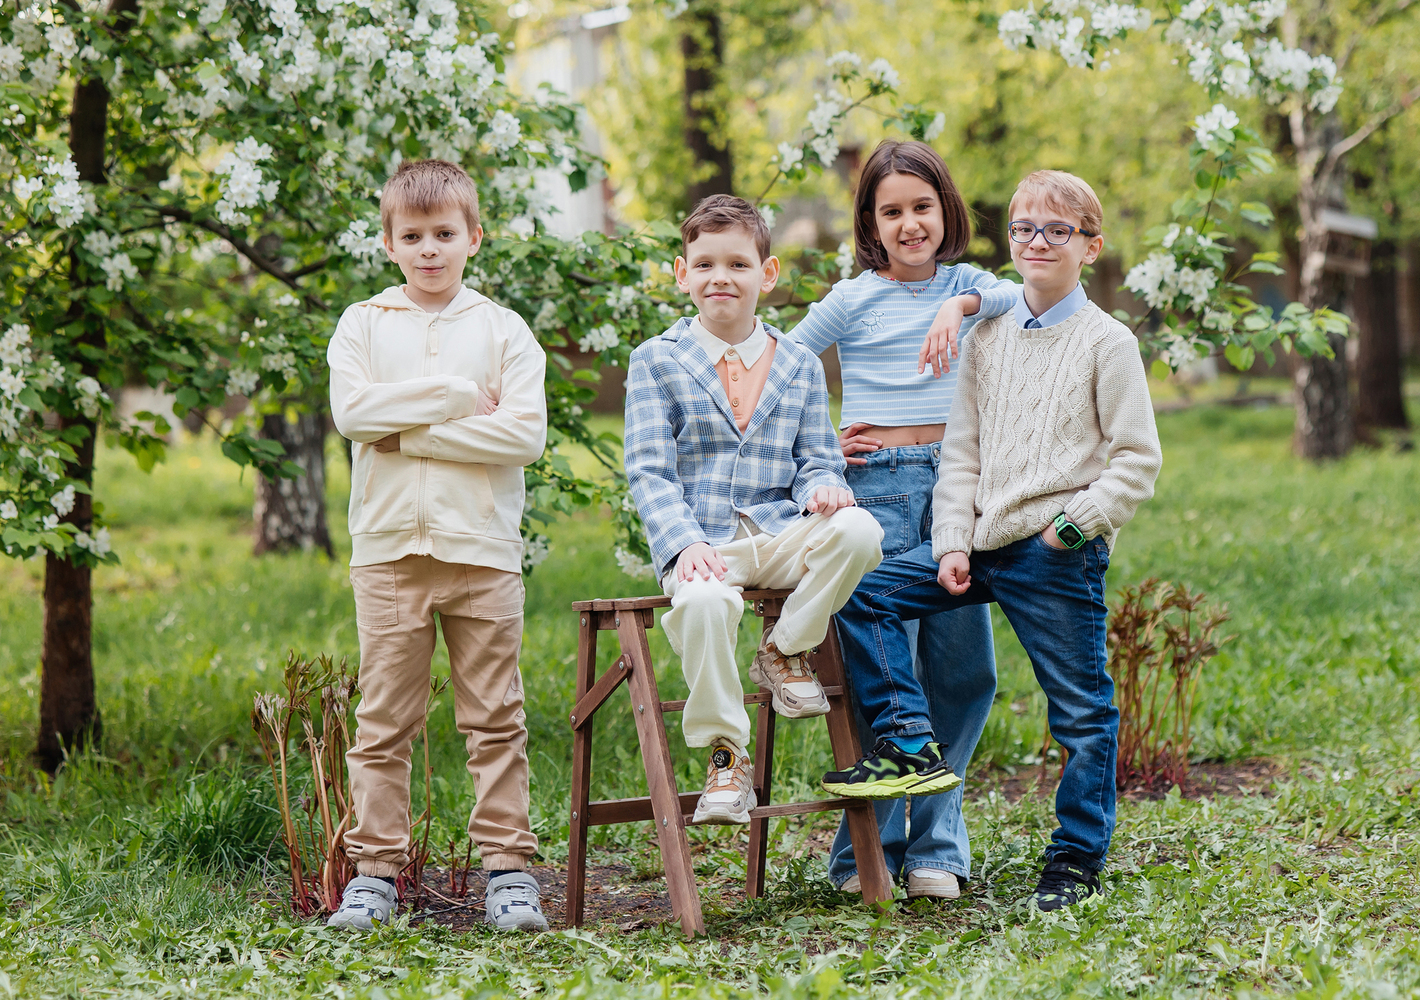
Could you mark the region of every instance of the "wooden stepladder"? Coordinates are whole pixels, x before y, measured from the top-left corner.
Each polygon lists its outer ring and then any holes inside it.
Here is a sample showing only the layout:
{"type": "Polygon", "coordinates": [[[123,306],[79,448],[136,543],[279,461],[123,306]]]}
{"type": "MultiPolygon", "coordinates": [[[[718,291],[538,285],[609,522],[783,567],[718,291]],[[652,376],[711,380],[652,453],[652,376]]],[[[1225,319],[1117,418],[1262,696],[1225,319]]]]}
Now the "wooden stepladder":
{"type": "MultiPolygon", "coordinates": [[[[566,912],[568,926],[581,926],[584,916],[587,838],[592,826],[649,820],[655,823],[672,908],[687,936],[704,932],[705,928],[686,831],[701,791],[682,792],[677,788],[663,713],[683,711],[685,701],[660,701],[646,630],[655,628],[655,609],[670,607],[669,597],[579,601],[572,606],[580,617],[576,704],[570,715],[574,738],[566,912]],[[641,798],[590,802],[593,717],[624,681],[627,686],[650,794],[641,798]],[[615,631],[622,654],[602,676],[595,677],[598,632],[615,631]]],[[[885,904],[893,895],[871,802],[844,798],[771,805],[775,720],[768,690],[746,695],[744,704],[758,706],[754,758],[754,781],[758,807],[751,812],[745,895],[752,898],[763,894],[770,819],[775,817],[841,809],[846,811],[864,900],[871,905],[885,904]]],[[[828,695],[830,709],[826,719],[836,767],[849,767],[860,757],[860,748],[846,689],[835,628],[830,627],[824,643],[806,659],[828,695]]],[[[767,629],[777,620],[789,591],[746,591],[743,596],[767,629]]]]}

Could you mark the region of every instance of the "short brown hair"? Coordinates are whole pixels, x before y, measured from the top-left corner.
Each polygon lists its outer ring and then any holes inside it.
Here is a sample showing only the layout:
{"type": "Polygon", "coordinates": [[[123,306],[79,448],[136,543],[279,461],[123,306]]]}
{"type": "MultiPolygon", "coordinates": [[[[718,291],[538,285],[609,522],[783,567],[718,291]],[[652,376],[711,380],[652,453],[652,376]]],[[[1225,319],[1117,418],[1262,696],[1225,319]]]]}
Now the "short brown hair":
{"type": "Polygon", "coordinates": [[[457,164],[442,160],[405,160],[385,185],[380,196],[381,221],[385,236],[391,235],[392,217],[396,211],[409,211],[422,214],[431,213],[441,208],[456,207],[463,213],[471,231],[480,225],[479,199],[476,186],[465,170],[457,164]]]}
{"type": "Polygon", "coordinates": [[[757,209],[745,199],[725,194],[715,194],[702,199],[680,225],[684,248],[688,251],[689,245],[703,233],[718,233],[733,229],[742,229],[753,239],[761,261],[767,260],[771,253],[771,236],[768,226],[757,209]]]}
{"type": "Polygon", "coordinates": [[[1080,228],[1093,235],[1102,235],[1102,205],[1091,186],[1080,178],[1067,172],[1055,170],[1039,170],[1030,174],[1020,182],[1011,200],[1008,212],[1013,218],[1016,205],[1021,200],[1037,200],[1055,210],[1075,215],[1079,220],[1080,228]]]}
{"type": "Polygon", "coordinates": [[[932,186],[937,193],[943,211],[944,234],[934,258],[939,263],[956,258],[965,251],[972,237],[968,208],[940,155],[930,146],[920,141],[884,140],[875,149],[862,169],[855,197],[854,212],[855,260],[863,270],[880,270],[890,266],[889,258],[877,235],[875,219],[875,200],[877,187],[888,175],[901,174],[916,176],[932,186]]]}

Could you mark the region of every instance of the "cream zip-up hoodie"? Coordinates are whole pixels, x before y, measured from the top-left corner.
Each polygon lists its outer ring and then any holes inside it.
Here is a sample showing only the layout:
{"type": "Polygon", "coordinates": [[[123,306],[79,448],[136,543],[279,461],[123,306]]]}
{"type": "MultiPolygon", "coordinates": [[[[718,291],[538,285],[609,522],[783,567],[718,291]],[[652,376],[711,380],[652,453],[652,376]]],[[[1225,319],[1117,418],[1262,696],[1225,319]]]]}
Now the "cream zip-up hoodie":
{"type": "Polygon", "coordinates": [[[523,548],[520,527],[525,497],[523,467],[539,459],[546,442],[545,354],[520,315],[465,287],[440,314],[425,312],[398,285],[345,310],[328,347],[331,405],[335,426],[354,443],[349,518],[353,547],[351,566],[391,562],[410,554],[430,555],[443,562],[484,566],[520,573],[523,548]],[[373,443],[395,432],[400,434],[400,450],[378,453],[373,443]],[[498,401],[495,414],[474,416],[481,392],[498,401]]]}

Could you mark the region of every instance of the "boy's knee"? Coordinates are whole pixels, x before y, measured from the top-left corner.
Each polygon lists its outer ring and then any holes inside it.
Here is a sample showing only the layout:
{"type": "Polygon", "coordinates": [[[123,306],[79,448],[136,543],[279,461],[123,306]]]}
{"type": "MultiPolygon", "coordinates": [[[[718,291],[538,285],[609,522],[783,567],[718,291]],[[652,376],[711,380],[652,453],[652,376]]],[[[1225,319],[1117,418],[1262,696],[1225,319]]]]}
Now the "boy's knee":
{"type": "Polygon", "coordinates": [[[881,557],[881,545],[884,533],[876,518],[862,507],[852,506],[837,511],[828,520],[838,547],[844,551],[857,555],[881,557]]]}
{"type": "Polygon", "coordinates": [[[729,620],[742,614],[743,600],[740,594],[719,579],[708,579],[698,578],[679,583],[672,599],[673,606],[684,616],[691,616],[703,620],[729,620]]]}

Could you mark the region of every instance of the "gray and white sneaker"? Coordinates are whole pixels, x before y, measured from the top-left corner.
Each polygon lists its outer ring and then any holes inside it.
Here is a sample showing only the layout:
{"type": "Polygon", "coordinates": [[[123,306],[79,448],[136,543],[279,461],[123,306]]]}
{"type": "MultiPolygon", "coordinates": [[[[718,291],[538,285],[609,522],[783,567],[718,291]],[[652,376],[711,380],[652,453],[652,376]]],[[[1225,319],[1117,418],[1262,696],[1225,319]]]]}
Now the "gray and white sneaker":
{"type": "Polygon", "coordinates": [[[748,672],[750,678],[757,686],[770,689],[773,710],[784,718],[806,718],[826,715],[829,711],[828,700],[817,678],[809,668],[802,654],[785,655],[773,644],[773,626],[765,633],[748,672]]]}
{"type": "Polygon", "coordinates": [[[909,872],[907,878],[907,895],[909,899],[922,898],[936,898],[955,899],[960,897],[960,885],[956,874],[947,871],[928,868],[917,868],[909,872]]]}
{"type": "Polygon", "coordinates": [[[752,782],[753,766],[746,754],[726,739],[712,744],[712,750],[708,764],[706,784],[692,818],[693,823],[744,824],[750,821],[750,811],[756,807],[757,801],[752,782]]]}
{"type": "Polygon", "coordinates": [[[395,887],[382,879],[366,876],[357,876],[348,883],[344,891],[340,908],[327,919],[327,927],[347,927],[357,930],[368,931],[373,929],[375,923],[388,924],[391,916],[397,905],[397,893],[395,887]]]}
{"type": "Polygon", "coordinates": [[[486,921],[500,930],[521,930],[546,931],[550,926],[540,907],[540,887],[535,878],[525,872],[513,872],[489,879],[485,896],[486,921]]]}

